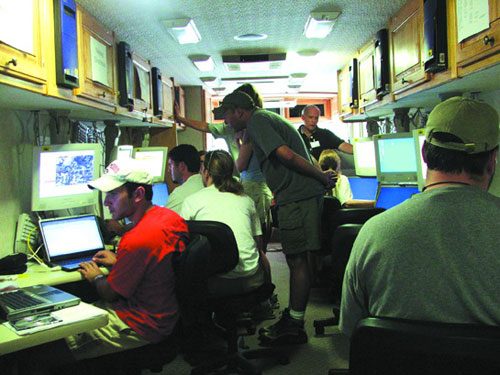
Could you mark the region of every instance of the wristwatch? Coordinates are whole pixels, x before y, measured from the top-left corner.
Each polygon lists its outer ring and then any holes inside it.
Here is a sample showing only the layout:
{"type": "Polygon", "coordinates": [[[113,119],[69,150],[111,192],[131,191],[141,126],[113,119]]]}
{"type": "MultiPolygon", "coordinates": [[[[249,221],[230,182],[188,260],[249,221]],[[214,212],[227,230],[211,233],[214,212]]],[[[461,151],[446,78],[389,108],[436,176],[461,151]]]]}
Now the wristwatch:
{"type": "Polygon", "coordinates": [[[92,283],[96,283],[97,281],[98,280],[102,278],[105,278],[105,275],[103,274],[99,274],[97,275],[92,279],[92,283]]]}

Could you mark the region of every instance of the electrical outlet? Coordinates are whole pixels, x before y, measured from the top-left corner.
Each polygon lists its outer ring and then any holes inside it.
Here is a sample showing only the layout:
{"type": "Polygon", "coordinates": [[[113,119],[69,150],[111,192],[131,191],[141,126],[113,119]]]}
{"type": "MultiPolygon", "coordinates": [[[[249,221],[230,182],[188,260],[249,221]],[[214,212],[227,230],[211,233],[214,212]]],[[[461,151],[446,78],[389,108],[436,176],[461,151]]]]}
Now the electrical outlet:
{"type": "Polygon", "coordinates": [[[31,248],[35,250],[38,245],[39,241],[39,236],[38,231],[33,229],[38,227],[37,225],[31,217],[27,213],[22,213],[19,217],[17,225],[16,235],[15,242],[15,253],[30,253],[27,244],[29,236],[30,244],[31,248]]]}

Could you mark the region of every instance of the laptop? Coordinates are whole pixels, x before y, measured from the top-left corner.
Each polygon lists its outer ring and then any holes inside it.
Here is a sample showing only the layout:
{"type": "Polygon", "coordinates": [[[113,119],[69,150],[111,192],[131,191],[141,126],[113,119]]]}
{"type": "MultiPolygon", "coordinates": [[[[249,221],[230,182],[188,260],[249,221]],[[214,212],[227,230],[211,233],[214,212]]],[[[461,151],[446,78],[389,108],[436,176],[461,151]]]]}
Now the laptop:
{"type": "Polygon", "coordinates": [[[97,251],[104,249],[104,243],[97,219],[96,215],[85,215],[81,216],[77,216],[43,220],[39,221],[40,231],[44,242],[47,261],[51,264],[60,266],[64,271],[73,271],[79,268],[79,264],[85,261],[89,261],[97,251]]]}
{"type": "Polygon", "coordinates": [[[375,201],[377,193],[378,187],[378,180],[374,177],[348,177],[349,182],[353,196],[353,200],[362,200],[375,201]]]}
{"type": "Polygon", "coordinates": [[[2,319],[12,321],[28,316],[44,314],[57,310],[77,305],[81,302],[80,298],[53,287],[45,285],[36,285],[28,287],[0,292],[0,314],[2,319]]]}
{"type": "Polygon", "coordinates": [[[401,203],[410,198],[415,194],[419,193],[418,186],[416,185],[380,185],[378,190],[376,202],[374,207],[380,208],[389,209],[401,203]]]}

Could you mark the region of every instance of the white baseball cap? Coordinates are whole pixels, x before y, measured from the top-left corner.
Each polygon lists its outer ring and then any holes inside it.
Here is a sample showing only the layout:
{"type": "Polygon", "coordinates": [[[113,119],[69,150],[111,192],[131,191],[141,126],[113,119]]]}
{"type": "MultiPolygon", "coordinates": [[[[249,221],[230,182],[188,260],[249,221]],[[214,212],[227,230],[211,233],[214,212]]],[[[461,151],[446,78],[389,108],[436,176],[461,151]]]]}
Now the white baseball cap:
{"type": "Polygon", "coordinates": [[[117,188],[128,182],[140,184],[145,184],[149,185],[152,184],[153,176],[143,167],[143,162],[130,158],[123,158],[125,159],[116,160],[109,164],[104,174],[98,179],[88,183],[89,188],[99,190],[103,192],[108,192],[117,188]]]}

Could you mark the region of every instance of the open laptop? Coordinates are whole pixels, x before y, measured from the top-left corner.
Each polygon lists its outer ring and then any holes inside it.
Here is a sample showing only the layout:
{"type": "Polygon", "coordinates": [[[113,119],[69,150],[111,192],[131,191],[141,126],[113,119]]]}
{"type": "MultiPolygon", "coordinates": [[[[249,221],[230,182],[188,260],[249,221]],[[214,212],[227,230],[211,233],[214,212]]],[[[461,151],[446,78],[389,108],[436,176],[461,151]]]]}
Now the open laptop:
{"type": "Polygon", "coordinates": [[[61,218],[42,220],[39,223],[42,236],[44,242],[47,261],[51,264],[61,266],[62,270],[69,271],[76,270],[81,262],[90,260],[97,251],[104,249],[104,245],[102,235],[95,215],[86,215],[82,216],[66,217],[61,218]]]}
{"type": "Polygon", "coordinates": [[[11,321],[28,316],[38,315],[48,313],[68,307],[74,306],[79,304],[81,300],[77,297],[53,287],[45,285],[36,285],[28,287],[0,292],[0,314],[2,319],[11,321]]]}
{"type": "Polygon", "coordinates": [[[416,185],[380,185],[378,189],[377,197],[375,207],[380,208],[389,209],[403,202],[408,199],[413,195],[419,193],[418,186],[416,185]]]}

